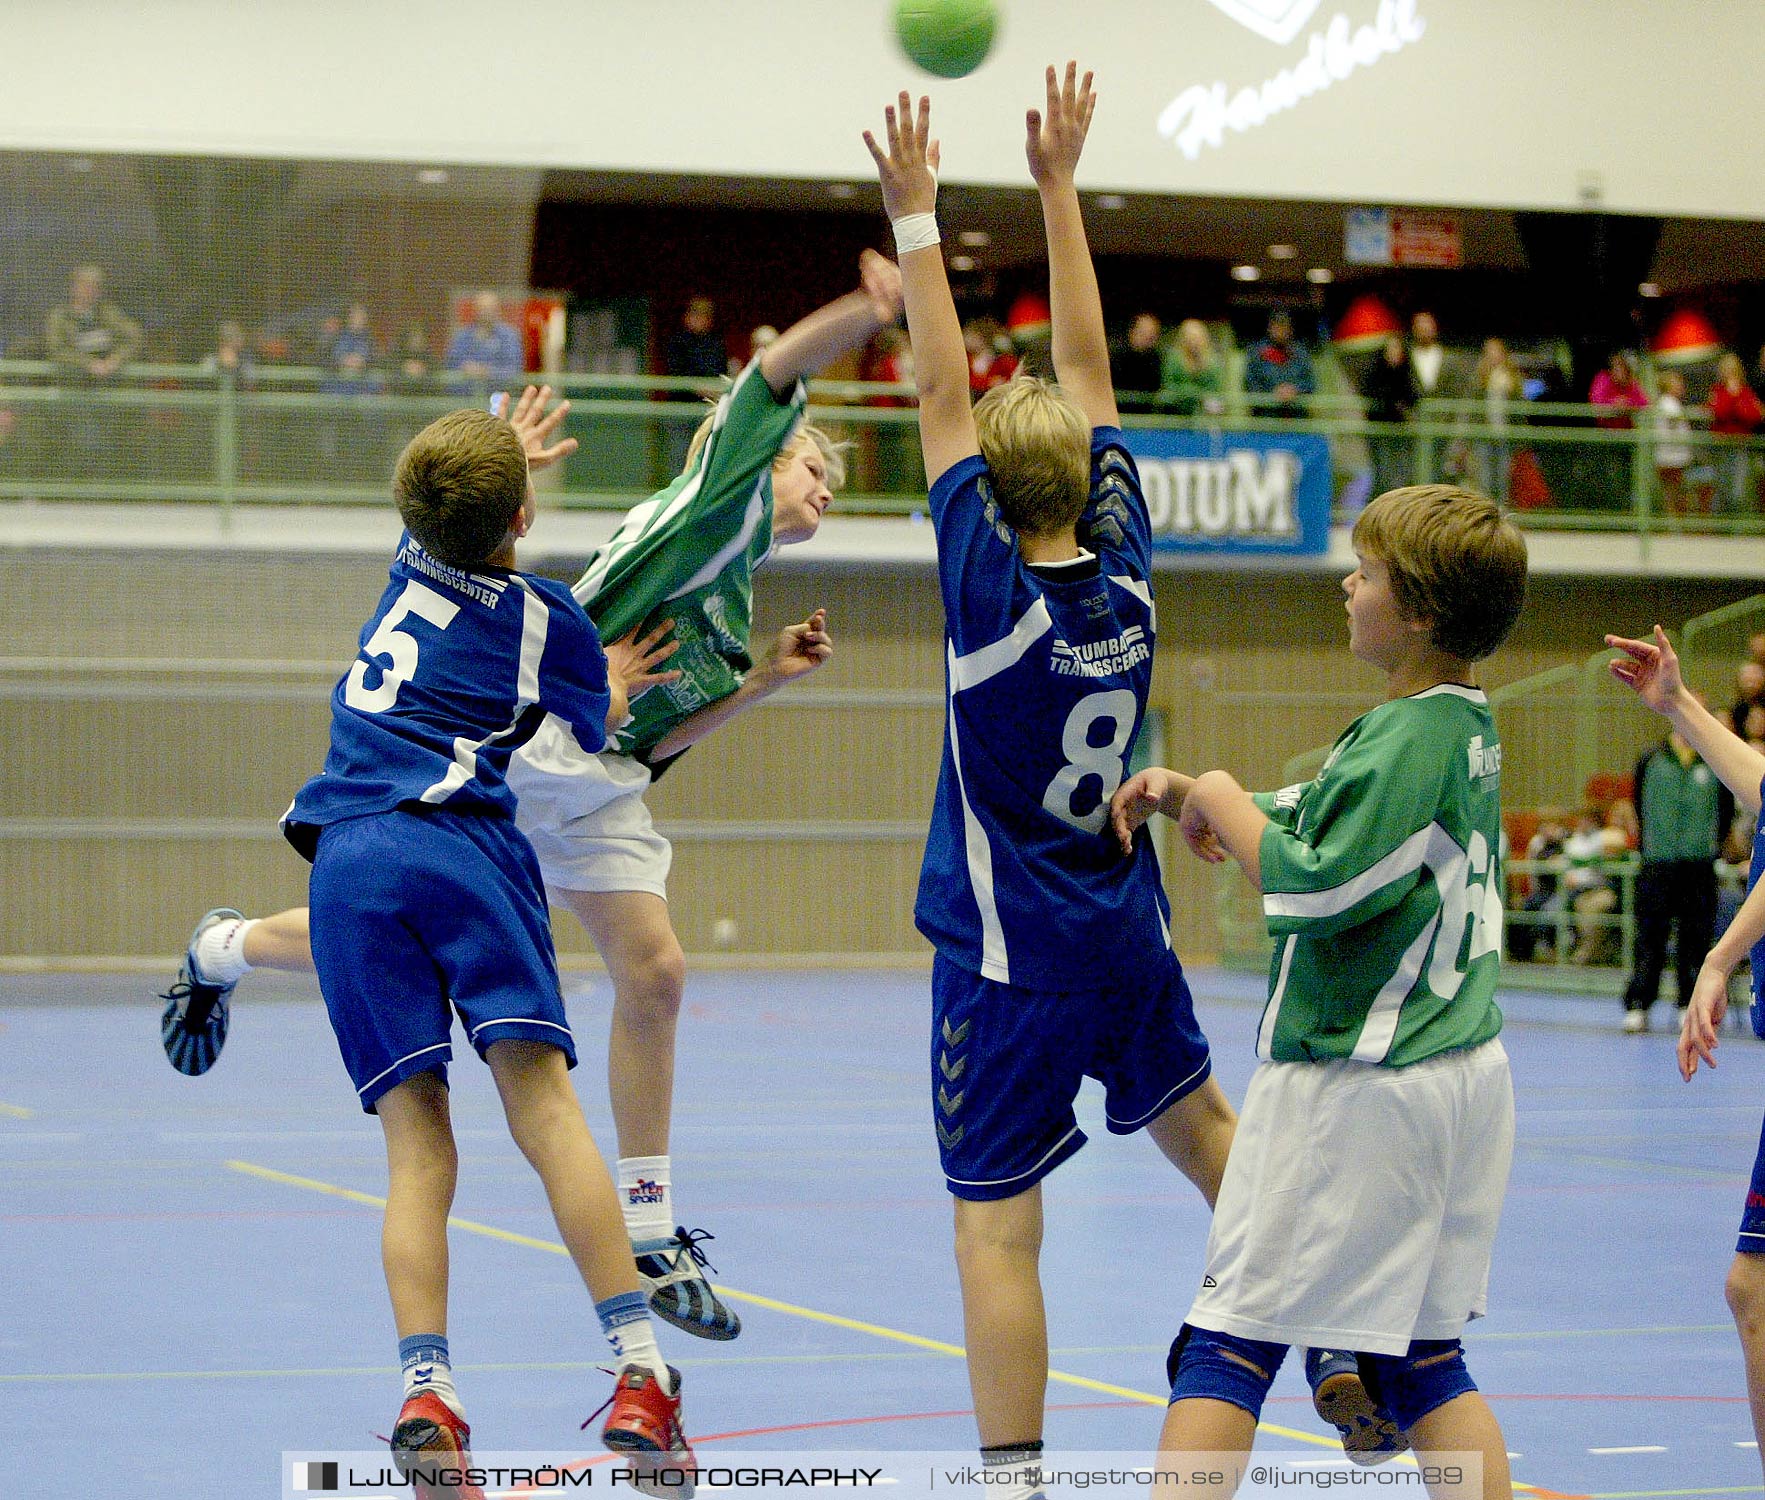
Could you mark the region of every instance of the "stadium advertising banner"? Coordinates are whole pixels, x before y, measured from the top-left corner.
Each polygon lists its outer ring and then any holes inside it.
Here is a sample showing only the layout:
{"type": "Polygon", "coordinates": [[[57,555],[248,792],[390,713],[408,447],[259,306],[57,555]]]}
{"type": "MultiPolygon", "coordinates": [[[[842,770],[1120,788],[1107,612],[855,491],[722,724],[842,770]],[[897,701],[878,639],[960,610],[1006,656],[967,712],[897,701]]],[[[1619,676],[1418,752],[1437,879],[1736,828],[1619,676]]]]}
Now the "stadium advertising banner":
{"type": "Polygon", "coordinates": [[[1322,436],[1135,428],[1125,432],[1125,445],[1136,459],[1149,512],[1154,546],[1162,550],[1320,555],[1328,551],[1332,487],[1329,445],[1322,436]]]}

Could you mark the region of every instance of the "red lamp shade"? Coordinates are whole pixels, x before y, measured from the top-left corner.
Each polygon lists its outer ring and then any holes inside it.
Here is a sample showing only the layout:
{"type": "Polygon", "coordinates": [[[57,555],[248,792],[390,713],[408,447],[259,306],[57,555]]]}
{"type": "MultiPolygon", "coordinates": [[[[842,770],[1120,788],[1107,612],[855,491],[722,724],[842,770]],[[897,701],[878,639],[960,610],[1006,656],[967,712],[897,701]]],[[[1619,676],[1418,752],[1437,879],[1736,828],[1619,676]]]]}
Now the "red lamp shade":
{"type": "Polygon", "coordinates": [[[1392,334],[1402,332],[1402,323],[1390,307],[1375,295],[1365,294],[1354,299],[1345,310],[1333,333],[1332,344],[1339,353],[1355,353],[1373,350],[1381,345],[1392,334]]]}
{"type": "Polygon", "coordinates": [[[1707,318],[1697,309],[1683,308],[1676,310],[1667,317],[1652,341],[1651,350],[1658,362],[1671,365],[1695,363],[1714,358],[1721,349],[1721,340],[1707,318]]]}

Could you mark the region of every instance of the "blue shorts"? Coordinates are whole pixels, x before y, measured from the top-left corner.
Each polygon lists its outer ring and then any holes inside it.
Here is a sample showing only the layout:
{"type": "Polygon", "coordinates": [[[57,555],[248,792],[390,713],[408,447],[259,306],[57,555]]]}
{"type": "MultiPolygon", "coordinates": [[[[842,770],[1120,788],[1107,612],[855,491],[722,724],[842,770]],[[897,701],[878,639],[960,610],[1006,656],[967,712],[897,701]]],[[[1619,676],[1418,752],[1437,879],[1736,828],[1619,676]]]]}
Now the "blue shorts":
{"type": "Polygon", "coordinates": [[[556,1045],[574,1067],[575,1049],[562,1004],[546,899],[532,847],[510,819],[394,810],[325,826],[317,844],[310,882],[311,946],[318,978],[344,1061],[366,1112],[380,1096],[407,1079],[430,1070],[446,1078],[453,1011],[481,1056],[492,1041],[519,1037],[556,1045]]]}
{"type": "Polygon", "coordinates": [[[1765,1127],[1762,1127],[1761,1138],[1744,1207],[1736,1248],[1738,1253],[1765,1253],[1765,1127]]]}
{"type": "Polygon", "coordinates": [[[958,1198],[981,1201],[1010,1198],[1033,1186],[1086,1143],[1072,1108],[1084,1076],[1094,1077],[1106,1086],[1106,1125],[1113,1134],[1132,1134],[1207,1080],[1212,1069],[1208,1045],[1194,1017],[1192,997],[1176,957],[1167,950],[1142,979],[1098,991],[1052,993],[1003,984],[973,973],[939,954],[934,962],[931,1064],[934,1118],[948,1190],[958,1198]]]}

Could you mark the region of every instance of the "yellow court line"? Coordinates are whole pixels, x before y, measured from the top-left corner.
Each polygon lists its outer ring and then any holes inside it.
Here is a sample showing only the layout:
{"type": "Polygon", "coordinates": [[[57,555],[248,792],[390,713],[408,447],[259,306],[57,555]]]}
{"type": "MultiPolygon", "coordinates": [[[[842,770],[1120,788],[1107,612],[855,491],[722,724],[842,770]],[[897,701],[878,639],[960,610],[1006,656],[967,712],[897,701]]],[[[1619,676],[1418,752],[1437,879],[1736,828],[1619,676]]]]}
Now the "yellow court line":
{"type": "Polygon", "coordinates": [[[29,1108],[0,1102],[0,1116],[22,1119],[33,1118],[35,1112],[29,1108]]]}
{"type": "MultiPolygon", "coordinates": [[[[726,1299],[964,1359],[967,1351],[961,1346],[884,1326],[837,1315],[712,1283],[713,1288],[726,1299]]],[[[234,1159],[224,1163],[230,1169],[273,1182],[313,1191],[384,1209],[387,1199],[348,1188],[234,1159]]],[[[1158,1407],[1168,1405],[1168,1395],[1149,1393],[1052,1369],[1048,1370],[1049,1381],[1158,1407]]],[[[450,1215],[447,1224],[460,1230],[560,1255],[569,1254],[563,1244],[528,1236],[450,1215]]],[[[1285,1439],[1327,1448],[1338,1447],[1336,1439],[1267,1422],[1258,1422],[1258,1430],[1285,1439]]],[[[1535,1493],[1537,1487],[1515,1482],[1515,1493],[1535,1493]]],[[[1396,1461],[1413,1465],[1413,1458],[1406,1454],[1396,1461]]]]}

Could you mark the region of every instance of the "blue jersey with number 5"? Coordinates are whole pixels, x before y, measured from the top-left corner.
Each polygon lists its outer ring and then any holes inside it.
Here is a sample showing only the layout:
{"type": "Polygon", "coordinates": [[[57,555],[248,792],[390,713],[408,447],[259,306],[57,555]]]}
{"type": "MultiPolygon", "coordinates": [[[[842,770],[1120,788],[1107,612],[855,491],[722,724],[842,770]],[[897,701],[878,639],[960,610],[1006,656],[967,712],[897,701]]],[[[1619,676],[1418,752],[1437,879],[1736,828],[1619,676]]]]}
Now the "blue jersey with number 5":
{"type": "Polygon", "coordinates": [[[514,817],[515,801],[504,781],[509,758],[550,711],[569,724],[585,750],[603,746],[609,698],[606,659],[594,627],[565,584],[489,565],[467,572],[440,563],[406,534],[392,564],[387,588],[361,634],[358,658],[333,691],[330,747],[323,771],[301,788],[283,821],[287,836],[309,859],[322,825],[405,806],[514,817]]]}
{"type": "Polygon", "coordinates": [[[930,493],[946,619],[947,710],[942,765],[915,913],[917,926],[947,958],[992,980],[1044,990],[1090,989],[1142,970],[1151,956],[1168,947],[1168,916],[1155,854],[1144,835],[1125,859],[1108,824],[1108,810],[1142,723],[1150,686],[1156,619],[1150,584],[1150,528],[1136,469],[1114,427],[1093,432],[1091,497],[1077,533],[1091,557],[1069,565],[1029,567],[1020,557],[1016,536],[998,512],[986,463],[978,455],[961,460],[939,477],[930,493]]]}

